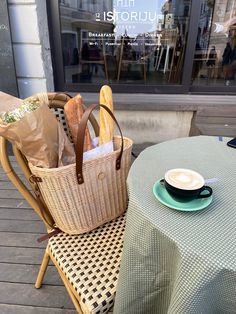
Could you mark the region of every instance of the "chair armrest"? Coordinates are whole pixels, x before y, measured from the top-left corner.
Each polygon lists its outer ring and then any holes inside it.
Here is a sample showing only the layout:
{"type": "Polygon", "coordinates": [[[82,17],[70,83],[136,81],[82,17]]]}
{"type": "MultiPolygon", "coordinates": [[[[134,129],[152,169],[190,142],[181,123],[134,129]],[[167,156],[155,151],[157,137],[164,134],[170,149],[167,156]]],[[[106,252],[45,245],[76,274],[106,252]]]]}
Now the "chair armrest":
{"type": "MultiPolygon", "coordinates": [[[[51,230],[54,223],[53,219],[45,205],[42,200],[37,198],[30,192],[14,170],[9,159],[7,149],[7,141],[4,137],[0,137],[0,161],[3,169],[5,173],[9,179],[13,184],[19,192],[32,207],[45,223],[47,229],[51,230]],[[43,210],[43,215],[41,214],[43,210]]],[[[28,181],[29,181],[30,172],[25,163],[23,156],[16,147],[13,147],[13,151],[15,155],[17,161],[28,181]]],[[[30,183],[34,191],[35,191],[35,186],[30,183]]]]}

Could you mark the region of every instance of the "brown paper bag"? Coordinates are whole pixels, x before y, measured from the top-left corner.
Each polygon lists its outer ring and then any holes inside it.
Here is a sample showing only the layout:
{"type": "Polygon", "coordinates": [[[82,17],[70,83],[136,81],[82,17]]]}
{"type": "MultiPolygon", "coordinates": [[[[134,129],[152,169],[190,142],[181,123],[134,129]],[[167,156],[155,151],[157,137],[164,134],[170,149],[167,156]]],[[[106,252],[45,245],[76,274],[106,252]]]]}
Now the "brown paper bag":
{"type": "Polygon", "coordinates": [[[22,100],[13,96],[0,91],[0,112],[12,110],[17,107],[21,105],[22,104],[22,100]]]}
{"type": "Polygon", "coordinates": [[[46,104],[42,104],[39,108],[32,112],[26,114],[23,118],[16,122],[0,125],[0,135],[4,137],[16,145],[19,150],[24,154],[28,161],[32,163],[35,166],[47,168],[53,168],[64,165],[70,164],[75,162],[75,156],[73,144],[68,139],[62,127],[46,104]]]}
{"type": "Polygon", "coordinates": [[[69,140],[61,124],[61,123],[58,122],[58,167],[60,167],[71,164],[75,163],[75,153],[74,146],[69,140]]]}

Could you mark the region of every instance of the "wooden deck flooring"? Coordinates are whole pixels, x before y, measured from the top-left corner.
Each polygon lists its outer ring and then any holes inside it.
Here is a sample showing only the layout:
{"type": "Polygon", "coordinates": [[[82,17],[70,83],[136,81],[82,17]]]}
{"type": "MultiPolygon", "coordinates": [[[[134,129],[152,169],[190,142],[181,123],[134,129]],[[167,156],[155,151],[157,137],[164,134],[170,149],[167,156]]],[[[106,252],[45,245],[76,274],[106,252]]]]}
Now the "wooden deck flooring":
{"type": "MultiPolygon", "coordinates": [[[[43,256],[46,243],[38,244],[36,240],[40,235],[45,233],[45,227],[33,210],[9,181],[0,166],[0,314],[7,314],[76,314],[74,307],[64,287],[55,267],[50,264],[47,270],[43,285],[41,289],[35,289],[34,285],[39,267],[43,256]]],[[[20,171],[15,162],[12,163],[19,174],[20,171]]]]}
{"type": "MultiPolygon", "coordinates": [[[[48,267],[41,289],[35,289],[34,285],[44,252],[46,242],[38,244],[37,239],[40,235],[45,234],[46,230],[41,220],[8,179],[0,165],[0,314],[75,314],[76,312],[59,276],[55,267],[51,263],[48,267]]],[[[134,152],[137,154],[151,143],[146,143],[134,146],[134,152]]],[[[13,167],[22,179],[23,176],[13,157],[10,157],[13,167]]]]}

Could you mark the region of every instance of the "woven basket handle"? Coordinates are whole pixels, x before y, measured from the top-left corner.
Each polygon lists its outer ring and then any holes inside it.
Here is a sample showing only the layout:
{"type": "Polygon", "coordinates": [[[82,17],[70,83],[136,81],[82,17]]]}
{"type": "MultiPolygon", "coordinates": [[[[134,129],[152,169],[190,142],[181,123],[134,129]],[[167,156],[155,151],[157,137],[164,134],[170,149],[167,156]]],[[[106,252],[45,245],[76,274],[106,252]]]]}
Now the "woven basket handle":
{"type": "Polygon", "coordinates": [[[80,122],[78,129],[78,133],[76,147],[76,172],[78,184],[83,184],[84,180],[82,171],[83,165],[83,152],[85,135],[85,131],[89,117],[93,110],[98,107],[101,107],[107,111],[110,115],[116,124],[119,130],[121,137],[121,147],[120,152],[116,160],[116,170],[119,170],[121,166],[121,160],[123,152],[124,142],[123,135],[119,125],[115,117],[112,112],[107,106],[100,104],[91,104],[85,111],[80,122]]]}

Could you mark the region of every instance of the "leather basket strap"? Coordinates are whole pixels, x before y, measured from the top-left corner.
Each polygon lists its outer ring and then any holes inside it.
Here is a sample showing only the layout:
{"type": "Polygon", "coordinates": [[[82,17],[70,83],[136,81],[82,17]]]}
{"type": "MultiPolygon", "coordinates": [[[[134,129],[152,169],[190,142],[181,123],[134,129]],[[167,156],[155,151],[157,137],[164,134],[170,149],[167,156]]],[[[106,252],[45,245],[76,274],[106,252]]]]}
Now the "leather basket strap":
{"type": "Polygon", "coordinates": [[[78,133],[76,147],[76,172],[78,184],[82,184],[84,183],[83,172],[83,151],[85,135],[85,131],[89,117],[93,110],[98,107],[101,107],[107,111],[110,115],[116,124],[119,130],[121,137],[121,145],[120,152],[116,160],[116,170],[119,170],[121,166],[121,160],[123,152],[124,145],[124,141],[122,132],[120,127],[114,115],[110,109],[106,106],[102,104],[91,104],[85,111],[80,122],[78,129],[78,133]]]}

